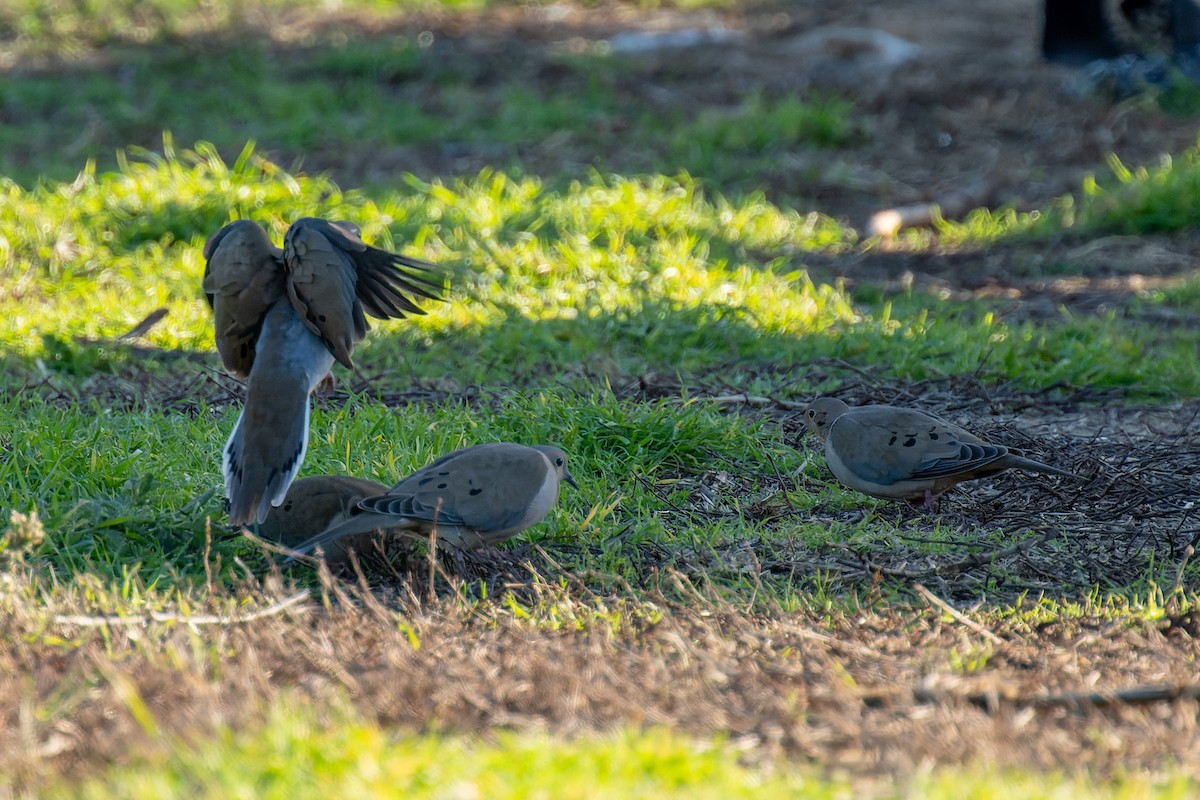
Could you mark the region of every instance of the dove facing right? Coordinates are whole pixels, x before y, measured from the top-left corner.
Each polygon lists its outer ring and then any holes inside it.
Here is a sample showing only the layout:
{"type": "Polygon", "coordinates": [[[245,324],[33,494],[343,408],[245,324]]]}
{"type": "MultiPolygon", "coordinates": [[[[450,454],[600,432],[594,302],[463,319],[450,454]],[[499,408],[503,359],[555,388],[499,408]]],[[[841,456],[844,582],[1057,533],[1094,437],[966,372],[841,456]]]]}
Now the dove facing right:
{"type": "MultiPolygon", "coordinates": [[[[540,522],[557,503],[561,481],[578,488],[567,466],[567,455],[560,449],[549,446],[527,446],[510,443],[486,443],[448,453],[398,483],[388,492],[359,501],[356,515],[295,547],[297,554],[306,554],[349,536],[381,528],[423,537],[436,530],[438,542],[460,549],[471,549],[502,541],[540,522]]],[[[295,554],[284,563],[295,560],[295,554]]]]}

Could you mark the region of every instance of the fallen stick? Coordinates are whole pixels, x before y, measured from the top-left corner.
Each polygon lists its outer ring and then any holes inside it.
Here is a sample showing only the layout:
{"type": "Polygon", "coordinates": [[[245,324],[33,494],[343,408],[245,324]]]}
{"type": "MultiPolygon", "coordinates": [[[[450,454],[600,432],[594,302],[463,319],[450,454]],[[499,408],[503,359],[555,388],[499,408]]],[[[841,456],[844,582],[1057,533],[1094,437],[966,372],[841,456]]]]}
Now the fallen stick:
{"type": "Polygon", "coordinates": [[[914,589],[932,605],[944,611],[957,621],[973,631],[980,634],[995,644],[1001,644],[1005,641],[996,634],[974,621],[970,619],[936,595],[921,583],[913,583],[914,589]]]}
{"type": "Polygon", "coordinates": [[[930,227],[936,218],[949,219],[960,217],[973,209],[984,205],[991,192],[991,181],[979,180],[931,202],[908,205],[881,210],[872,215],[866,225],[867,235],[883,238],[893,238],[902,228],[930,227]]]}
{"type": "Polygon", "coordinates": [[[57,624],[74,625],[85,627],[103,627],[113,625],[140,625],[155,622],[163,623],[180,622],[192,625],[207,625],[240,623],[253,621],[280,613],[309,597],[310,592],[307,588],[264,608],[242,615],[199,615],[193,616],[177,613],[153,612],[137,616],[105,615],[99,616],[77,615],[56,615],[52,618],[57,624]]]}

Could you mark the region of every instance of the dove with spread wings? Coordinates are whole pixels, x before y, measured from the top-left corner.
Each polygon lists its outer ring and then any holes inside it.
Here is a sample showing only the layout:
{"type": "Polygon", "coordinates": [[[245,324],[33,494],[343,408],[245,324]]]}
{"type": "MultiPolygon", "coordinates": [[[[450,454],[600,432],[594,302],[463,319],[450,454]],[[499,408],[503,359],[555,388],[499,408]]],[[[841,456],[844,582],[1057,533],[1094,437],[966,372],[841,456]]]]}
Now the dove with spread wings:
{"type": "Polygon", "coordinates": [[[242,219],[224,226],[207,240],[203,252],[207,263],[202,286],[214,315],[216,346],[226,370],[248,384],[244,407],[224,450],[223,469],[231,524],[262,522],[271,507],[281,504],[306,455],[311,394],[336,362],[354,370],[351,357],[355,344],[363,339],[368,328],[366,316],[385,319],[425,313],[416,302],[441,299],[445,276],[431,263],[371,246],[362,241],[358,227],[348,222],[301,217],[288,228],[282,250],[274,244],[260,224],[242,219]]]}

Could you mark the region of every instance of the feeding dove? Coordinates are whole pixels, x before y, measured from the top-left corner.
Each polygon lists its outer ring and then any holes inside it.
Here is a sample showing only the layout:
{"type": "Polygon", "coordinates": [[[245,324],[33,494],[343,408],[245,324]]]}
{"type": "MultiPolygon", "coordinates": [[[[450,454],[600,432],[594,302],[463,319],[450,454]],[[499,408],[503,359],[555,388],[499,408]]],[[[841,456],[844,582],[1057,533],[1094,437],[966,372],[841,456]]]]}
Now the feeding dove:
{"type": "MultiPolygon", "coordinates": [[[[291,484],[281,505],[271,508],[257,530],[258,535],[265,540],[278,543],[289,549],[336,525],[343,523],[359,512],[356,506],[361,499],[386,493],[389,487],[374,481],[341,475],[322,475],[302,478],[291,484]]],[[[331,544],[324,549],[326,563],[335,564],[346,562],[351,547],[363,552],[369,544],[370,534],[363,535],[331,544]]]]}
{"type": "Polygon", "coordinates": [[[578,488],[567,466],[567,456],[559,448],[548,446],[526,446],[510,443],[487,443],[448,453],[398,483],[388,492],[361,500],[356,507],[360,513],[295,547],[297,554],[305,554],[345,537],[380,528],[405,531],[412,536],[426,537],[436,529],[437,542],[465,550],[500,542],[540,522],[557,503],[561,481],[578,488]]]}
{"type": "Polygon", "coordinates": [[[217,349],[228,372],[247,381],[246,403],[224,450],[223,465],[231,525],[263,521],[271,507],[280,505],[305,456],[308,438],[309,396],[327,374],[335,361],[352,370],[351,350],[367,331],[366,314],[383,319],[424,313],[411,298],[438,299],[443,283],[432,264],[365,245],[353,223],[303,218],[290,225],[281,251],[257,223],[240,219],[221,228],[205,243],[206,268],[202,287],[213,310],[217,349]]]}
{"type": "Polygon", "coordinates": [[[938,495],[960,482],[992,475],[1013,468],[1083,480],[1080,476],[1022,456],[1005,446],[987,443],[958,426],[920,410],[881,405],[850,407],[841,400],[826,397],[815,400],[804,411],[806,429],[813,431],[822,440],[827,464],[837,479],[845,486],[875,497],[921,501],[929,508],[938,495]]]}

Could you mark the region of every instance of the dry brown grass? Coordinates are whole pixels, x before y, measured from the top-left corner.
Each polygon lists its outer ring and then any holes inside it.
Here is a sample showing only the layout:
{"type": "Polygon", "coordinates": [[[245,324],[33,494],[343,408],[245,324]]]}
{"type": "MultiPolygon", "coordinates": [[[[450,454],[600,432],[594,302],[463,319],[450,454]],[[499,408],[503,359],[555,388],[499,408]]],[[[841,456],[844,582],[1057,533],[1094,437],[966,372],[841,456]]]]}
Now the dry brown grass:
{"type": "Polygon", "coordinates": [[[276,578],[243,586],[239,611],[229,612],[227,600],[198,598],[190,615],[92,625],[59,618],[92,610],[62,588],[44,611],[24,602],[31,576],[20,566],[5,575],[0,630],[0,770],[30,788],[58,774],[76,775],[165,749],[172,739],[194,740],[220,728],[253,724],[282,693],[303,698],[318,710],[350,702],[363,714],[404,730],[487,732],[497,729],[544,730],[567,736],[625,726],[667,725],[701,737],[728,733],[756,760],[798,758],[867,776],[906,774],[929,763],[1093,769],[1103,774],[1136,768],[1159,770],[1173,763],[1200,777],[1196,666],[1198,624],[1193,613],[1137,623],[1092,611],[1077,617],[1032,614],[975,617],[984,630],[960,623],[932,603],[850,613],[757,613],[729,604],[675,572],[662,576],[676,600],[661,592],[636,597],[560,588],[529,573],[519,590],[533,616],[522,620],[497,603],[468,604],[451,596],[428,602],[415,570],[402,597],[327,578],[323,597],[247,621],[247,610],[289,596],[276,578]],[[222,624],[189,624],[188,617],[205,610],[229,616],[222,624]],[[1147,697],[1108,694],[1148,686],[1147,697]]]}

